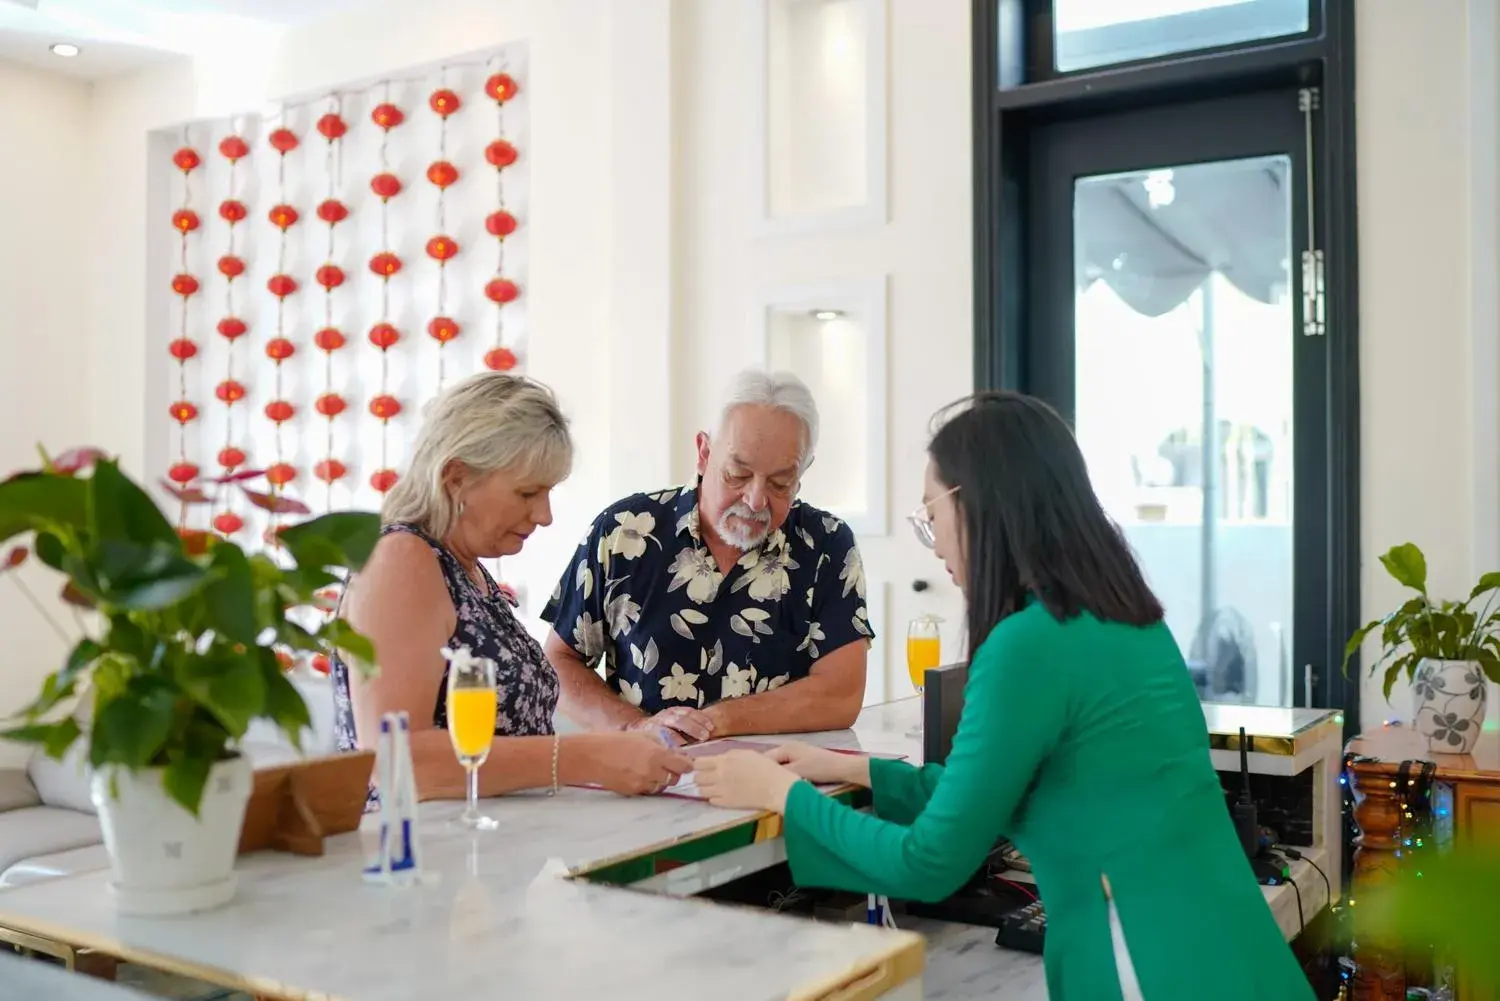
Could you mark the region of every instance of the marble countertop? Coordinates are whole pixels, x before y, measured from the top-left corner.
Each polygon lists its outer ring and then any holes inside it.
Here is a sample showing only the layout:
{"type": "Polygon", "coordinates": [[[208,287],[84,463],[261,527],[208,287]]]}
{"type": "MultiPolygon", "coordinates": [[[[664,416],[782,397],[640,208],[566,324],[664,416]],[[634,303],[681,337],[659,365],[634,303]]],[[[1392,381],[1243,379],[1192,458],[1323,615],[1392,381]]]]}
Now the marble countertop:
{"type": "Polygon", "coordinates": [[[71,973],[61,967],[39,960],[23,958],[0,951],[0,1001],[112,1001],[151,1001],[148,996],[135,990],[81,974],[71,973]]]}

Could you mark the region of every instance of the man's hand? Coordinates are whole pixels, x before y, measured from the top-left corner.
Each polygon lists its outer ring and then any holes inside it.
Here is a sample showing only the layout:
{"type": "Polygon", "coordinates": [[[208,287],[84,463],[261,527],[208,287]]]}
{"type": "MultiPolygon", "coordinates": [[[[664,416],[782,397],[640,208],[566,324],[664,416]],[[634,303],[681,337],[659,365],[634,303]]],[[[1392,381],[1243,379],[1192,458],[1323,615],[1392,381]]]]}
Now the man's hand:
{"type": "Polygon", "coordinates": [[[654,715],[644,717],[629,724],[625,729],[632,730],[650,730],[664,728],[682,737],[686,743],[708,740],[713,736],[715,731],[712,719],[705,712],[692,708],[679,706],[666,708],[654,715]]]}

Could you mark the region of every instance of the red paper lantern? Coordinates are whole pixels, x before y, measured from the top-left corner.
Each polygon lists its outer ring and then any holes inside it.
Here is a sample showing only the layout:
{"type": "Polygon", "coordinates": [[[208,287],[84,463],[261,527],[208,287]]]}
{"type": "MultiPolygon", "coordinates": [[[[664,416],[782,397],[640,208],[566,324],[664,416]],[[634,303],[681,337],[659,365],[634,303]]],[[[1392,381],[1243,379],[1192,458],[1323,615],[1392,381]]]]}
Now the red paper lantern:
{"type": "Polygon", "coordinates": [[[401,260],[395,253],[388,251],[383,251],[374,255],[369,262],[370,271],[383,278],[388,278],[399,272],[402,266],[401,260]]]}
{"type": "Polygon", "coordinates": [[[244,321],[236,317],[226,317],[217,323],[217,330],[220,335],[231,341],[245,334],[248,328],[244,321]]]}
{"type": "Polygon", "coordinates": [[[231,135],[221,140],[218,149],[222,156],[234,162],[248,155],[249,151],[248,145],[239,135],[231,135]]]}
{"type": "Polygon", "coordinates": [[[452,318],[440,316],[431,320],[428,326],[429,335],[440,343],[446,343],[456,338],[461,330],[460,325],[452,318]]]}
{"type": "Polygon", "coordinates": [[[346,343],[346,338],[337,328],[328,327],[319,330],[314,337],[314,341],[317,347],[329,353],[341,349],[346,343]]]}
{"type": "Polygon", "coordinates": [[[429,181],[440,188],[446,188],[455,183],[459,177],[459,170],[450,162],[440,159],[429,166],[426,175],[429,181]]]}
{"type": "Polygon", "coordinates": [[[200,219],[196,212],[189,209],[180,209],[172,215],[172,226],[184,234],[199,229],[200,219]]]}
{"type": "Polygon", "coordinates": [[[326,675],[331,673],[331,663],[329,658],[326,654],[318,653],[313,655],[310,661],[310,666],[312,670],[318,673],[326,675]]]}
{"type": "Polygon", "coordinates": [[[346,276],[342,269],[332,264],[325,264],[316,270],[315,279],[319,285],[330,291],[344,283],[346,276]]]}
{"type": "Polygon", "coordinates": [[[282,462],[274,464],[267,469],[265,474],[268,482],[277,487],[281,487],[293,481],[296,476],[296,468],[290,464],[282,462]]]}
{"type": "Polygon", "coordinates": [[[398,415],[401,411],[401,404],[395,397],[387,394],[381,394],[370,399],[369,410],[372,415],[384,421],[388,421],[398,415]]]}
{"type": "Polygon", "coordinates": [[[198,414],[196,406],[188,401],[176,401],[169,408],[169,415],[181,424],[185,424],[195,419],[198,414]]]}
{"type": "Polygon", "coordinates": [[[517,356],[508,348],[501,347],[492,349],[486,353],[483,360],[486,367],[494,371],[504,372],[513,370],[518,364],[517,356]]]}
{"type": "Polygon", "coordinates": [[[279,337],[266,342],[265,351],[266,355],[277,362],[285,361],[295,355],[295,345],[285,338],[279,337]]]}
{"type": "Polygon", "coordinates": [[[379,127],[388,131],[392,128],[399,126],[404,120],[404,114],[399,107],[390,103],[381,103],[371,110],[371,120],[379,127]]]}
{"type": "Polygon", "coordinates": [[[233,225],[245,219],[248,213],[246,206],[240,201],[235,199],[228,199],[220,203],[219,212],[221,217],[233,225]]]}
{"type": "Polygon", "coordinates": [[[439,261],[445,262],[456,256],[459,251],[459,245],[451,237],[439,235],[434,237],[427,241],[425,249],[429,257],[439,261]]]}
{"type": "Polygon", "coordinates": [[[399,474],[393,469],[382,469],[372,474],[369,481],[372,488],[379,493],[384,494],[393,488],[399,480],[399,474]]]}
{"type": "Polygon", "coordinates": [[[177,274],[172,280],[171,287],[175,293],[186,298],[196,293],[200,288],[200,284],[194,276],[187,274],[177,274]]]}
{"type": "Polygon", "coordinates": [[[445,119],[461,108],[461,99],[454,91],[444,88],[436,91],[430,96],[429,105],[434,112],[445,119]]]}
{"type": "Polygon", "coordinates": [[[331,419],[343,412],[346,407],[346,401],[339,395],[335,393],[326,393],[316,398],[315,407],[319,414],[331,419]]]}
{"type": "Polygon", "coordinates": [[[298,147],[299,141],[295,133],[284,126],[271,132],[268,138],[269,144],[283,156],[298,147]]]}
{"type": "Polygon", "coordinates": [[[176,167],[186,174],[190,172],[201,164],[201,158],[197,152],[190,147],[181,147],[173,154],[172,161],[176,167]]]}
{"type": "Polygon", "coordinates": [[[186,462],[179,462],[171,466],[168,471],[168,478],[180,485],[186,485],[196,479],[199,474],[199,466],[186,462]]]}
{"type": "Polygon", "coordinates": [[[502,104],[514,97],[518,90],[518,83],[507,73],[496,73],[489,77],[484,85],[485,93],[493,100],[502,104]]]}
{"type": "Polygon", "coordinates": [[[172,357],[180,362],[184,362],[193,357],[198,353],[197,345],[191,339],[179,338],[172,341],[169,345],[169,351],[172,357]]]}
{"type": "Polygon", "coordinates": [[[231,255],[225,255],[220,258],[217,264],[218,271],[231,281],[245,272],[246,268],[245,262],[239,257],[231,255]]]}
{"type": "Polygon", "coordinates": [[[272,276],[268,281],[266,286],[272,294],[283,299],[297,291],[299,286],[295,279],[285,273],[272,276]]]}
{"type": "Polygon", "coordinates": [[[316,128],[330,143],[344,136],[348,132],[348,127],[344,120],[336,113],[327,113],[320,117],[316,124],[316,128]]]}
{"type": "Polygon", "coordinates": [[[371,343],[382,350],[387,350],[400,340],[400,334],[396,327],[388,323],[381,322],[374,325],[371,329],[368,336],[371,343]]]}
{"type": "Polygon", "coordinates": [[[382,173],[374,176],[370,183],[371,191],[385,202],[397,195],[402,191],[402,184],[399,178],[390,173],[382,173]]]}
{"type": "Polygon", "coordinates": [[[219,464],[226,469],[231,470],[245,463],[247,458],[246,453],[237,447],[230,446],[221,450],[216,457],[219,464]]]}
{"type": "Polygon", "coordinates": [[[267,404],[264,411],[267,418],[277,424],[283,423],[295,417],[295,409],[291,403],[283,400],[277,400],[267,404]]]}
{"type": "Polygon", "coordinates": [[[348,471],[346,466],[340,461],[336,459],[325,459],[317,463],[314,468],[314,474],[316,478],[325,483],[331,483],[344,477],[348,471]]]}
{"type": "Polygon", "coordinates": [[[349,211],[345,205],[336,199],[327,199],[319,204],[316,213],[320,220],[330,225],[335,225],[348,217],[349,211]]]}
{"type": "Polygon", "coordinates": [[[237,514],[231,511],[224,511],[213,518],[213,527],[224,536],[232,535],[244,528],[244,520],[237,514]]]}
{"type": "Polygon", "coordinates": [[[245,397],[247,388],[238,381],[230,379],[219,383],[216,389],[216,395],[219,400],[227,404],[232,405],[245,397]]]}
{"type": "Polygon", "coordinates": [[[520,291],[519,287],[512,280],[501,278],[496,278],[487,283],[484,290],[487,298],[496,303],[502,305],[513,301],[519,297],[520,291]]]}
{"type": "Polygon", "coordinates": [[[500,210],[488,215],[485,221],[485,228],[491,235],[502,239],[514,233],[518,226],[517,218],[508,211],[500,210]]]}
{"type": "Polygon", "coordinates": [[[485,150],[485,158],[490,164],[498,169],[502,169],[515,163],[518,158],[518,152],[512,144],[502,138],[489,143],[485,150]]]}
{"type": "Polygon", "coordinates": [[[278,204],[269,211],[268,217],[272,224],[285,232],[300,219],[299,214],[293,206],[285,204],[278,204]]]}

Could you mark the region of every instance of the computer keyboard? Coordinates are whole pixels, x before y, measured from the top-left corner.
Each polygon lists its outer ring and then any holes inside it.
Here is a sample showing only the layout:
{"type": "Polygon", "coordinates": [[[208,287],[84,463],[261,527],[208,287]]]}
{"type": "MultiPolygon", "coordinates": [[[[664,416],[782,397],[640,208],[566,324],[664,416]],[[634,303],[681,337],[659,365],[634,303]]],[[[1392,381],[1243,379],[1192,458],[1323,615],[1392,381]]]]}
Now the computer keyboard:
{"type": "Polygon", "coordinates": [[[1033,953],[1043,953],[1046,928],[1046,914],[1041,900],[1036,900],[1004,917],[998,930],[995,941],[997,946],[1033,953]]]}

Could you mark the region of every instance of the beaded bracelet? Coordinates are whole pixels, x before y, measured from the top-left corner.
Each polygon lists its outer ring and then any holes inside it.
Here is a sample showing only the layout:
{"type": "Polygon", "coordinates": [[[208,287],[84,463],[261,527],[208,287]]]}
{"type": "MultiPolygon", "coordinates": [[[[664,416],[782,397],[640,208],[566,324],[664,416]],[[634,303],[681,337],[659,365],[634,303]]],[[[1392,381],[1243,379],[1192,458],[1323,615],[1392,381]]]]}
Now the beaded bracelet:
{"type": "Polygon", "coordinates": [[[559,776],[560,734],[554,732],[551,766],[551,785],[547,795],[551,796],[557,794],[559,787],[559,776]]]}

